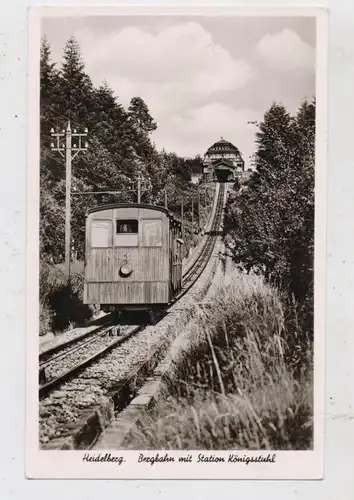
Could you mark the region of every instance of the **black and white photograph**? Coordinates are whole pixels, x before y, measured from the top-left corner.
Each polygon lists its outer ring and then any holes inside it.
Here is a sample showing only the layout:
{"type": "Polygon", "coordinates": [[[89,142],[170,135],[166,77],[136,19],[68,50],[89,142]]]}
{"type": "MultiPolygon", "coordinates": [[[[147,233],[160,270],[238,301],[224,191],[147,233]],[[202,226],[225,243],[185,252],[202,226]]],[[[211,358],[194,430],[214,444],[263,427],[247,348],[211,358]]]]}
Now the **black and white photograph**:
{"type": "Polygon", "coordinates": [[[203,478],[320,478],[323,472],[324,318],[326,67],[326,13],[320,9],[271,9],[134,7],[68,8],[31,8],[29,19],[29,197],[29,254],[27,356],[27,467],[32,477],[203,478]]]}

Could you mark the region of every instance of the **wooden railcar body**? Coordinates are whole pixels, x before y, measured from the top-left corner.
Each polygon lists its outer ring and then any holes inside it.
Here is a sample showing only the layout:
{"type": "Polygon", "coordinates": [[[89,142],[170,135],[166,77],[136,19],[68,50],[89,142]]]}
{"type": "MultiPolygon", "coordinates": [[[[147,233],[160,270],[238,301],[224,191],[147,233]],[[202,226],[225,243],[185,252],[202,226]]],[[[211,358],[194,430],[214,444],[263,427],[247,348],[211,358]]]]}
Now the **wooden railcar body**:
{"type": "Polygon", "coordinates": [[[181,224],[165,208],[142,204],[118,204],[103,206],[89,210],[86,221],[85,278],[84,291],[84,303],[113,306],[117,309],[145,309],[166,306],[181,289],[182,273],[182,253],[181,224]]]}

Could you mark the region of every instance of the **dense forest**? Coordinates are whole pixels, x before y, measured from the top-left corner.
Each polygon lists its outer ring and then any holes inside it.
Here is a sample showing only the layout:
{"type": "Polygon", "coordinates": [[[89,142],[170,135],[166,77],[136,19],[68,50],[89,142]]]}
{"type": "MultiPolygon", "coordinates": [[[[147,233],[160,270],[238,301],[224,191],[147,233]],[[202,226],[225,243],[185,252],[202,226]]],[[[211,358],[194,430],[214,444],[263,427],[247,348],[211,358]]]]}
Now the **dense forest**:
{"type": "Polygon", "coordinates": [[[201,157],[183,158],[172,152],[158,151],[151,138],[151,133],[158,128],[144,100],[138,96],[131,99],[128,109],[124,108],[105,80],[97,89],[93,84],[85,68],[79,45],[75,38],[70,38],[66,43],[60,67],[51,61],[51,50],[48,42],[44,37],[41,47],[40,74],[40,121],[41,127],[40,192],[40,254],[42,262],[58,263],[63,262],[65,225],[65,161],[58,153],[51,150],[51,129],[58,131],[66,129],[69,119],[73,130],[81,132],[88,128],[87,151],[78,155],[73,162],[72,192],[102,191],[120,191],[116,194],[72,196],[72,242],[73,256],[82,260],[84,249],[84,225],[86,209],[99,204],[117,202],[136,201],[136,194],[131,190],[132,183],[140,170],[144,181],[142,187],[142,202],[164,205],[167,190],[168,208],[179,215],[183,197],[186,233],[190,236],[198,230],[198,197],[200,190],[190,182],[192,171],[201,171],[201,157]],[[194,212],[192,218],[192,199],[194,212]]]}
{"type": "Polygon", "coordinates": [[[315,140],[315,102],[303,101],[295,117],[291,116],[283,105],[274,103],[265,114],[262,122],[258,124],[258,131],[256,135],[256,150],[254,158],[254,172],[247,185],[231,196],[227,203],[225,226],[226,240],[233,259],[248,271],[256,269],[264,275],[267,280],[285,293],[298,309],[299,318],[306,332],[312,332],[313,312],[314,254],[314,212],[315,140]]]}

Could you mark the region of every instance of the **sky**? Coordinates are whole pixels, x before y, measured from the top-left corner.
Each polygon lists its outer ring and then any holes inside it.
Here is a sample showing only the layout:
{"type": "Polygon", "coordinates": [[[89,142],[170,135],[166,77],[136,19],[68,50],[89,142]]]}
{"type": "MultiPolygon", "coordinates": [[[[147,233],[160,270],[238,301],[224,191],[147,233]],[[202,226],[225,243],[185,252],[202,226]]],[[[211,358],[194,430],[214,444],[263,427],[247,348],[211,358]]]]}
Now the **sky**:
{"type": "Polygon", "coordinates": [[[274,101],[284,104],[291,113],[295,113],[304,98],[312,99],[315,94],[315,56],[316,36],[315,19],[308,17],[225,17],[192,16],[118,16],[46,18],[42,20],[42,30],[51,45],[53,62],[61,63],[65,41],[73,35],[80,44],[86,71],[97,87],[106,79],[120,103],[127,107],[132,97],[139,96],[144,99],[159,128],[151,136],[158,149],[165,149],[183,156],[204,155],[207,148],[222,137],[239,148],[247,167],[254,152],[256,126],[246,122],[260,120],[274,101]]]}

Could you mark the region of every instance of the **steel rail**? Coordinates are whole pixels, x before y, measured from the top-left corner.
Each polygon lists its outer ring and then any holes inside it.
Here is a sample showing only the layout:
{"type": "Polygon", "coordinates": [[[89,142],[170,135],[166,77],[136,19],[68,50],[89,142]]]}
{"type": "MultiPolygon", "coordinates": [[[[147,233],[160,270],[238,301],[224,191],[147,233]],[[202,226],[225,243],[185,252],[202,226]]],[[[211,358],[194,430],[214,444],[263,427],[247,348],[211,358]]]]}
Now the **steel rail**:
{"type": "Polygon", "coordinates": [[[39,358],[40,360],[39,364],[39,368],[42,369],[49,365],[53,362],[74,352],[77,350],[94,342],[100,337],[104,336],[107,332],[107,327],[109,330],[109,325],[105,325],[89,332],[83,334],[59,346],[55,346],[52,357],[48,356],[49,352],[50,351],[46,351],[40,354],[39,358]]]}
{"type": "Polygon", "coordinates": [[[100,321],[104,321],[104,324],[101,325],[94,329],[89,332],[85,332],[67,341],[58,344],[46,350],[43,350],[39,355],[39,359],[42,364],[51,356],[74,344],[83,339],[94,335],[98,333],[103,329],[106,328],[112,319],[112,314],[110,313],[105,316],[94,321],[89,326],[94,326],[94,323],[100,321]]]}
{"type": "MultiPolygon", "coordinates": [[[[59,376],[48,382],[44,384],[39,387],[39,395],[40,399],[44,398],[51,392],[59,386],[66,382],[70,380],[80,372],[94,362],[98,360],[107,353],[115,347],[123,343],[131,337],[142,330],[147,326],[145,325],[141,325],[123,335],[93,355],[87,358],[83,361],[77,364],[59,376]]],[[[107,329],[107,334],[109,330],[114,328],[114,325],[107,329]]]]}

